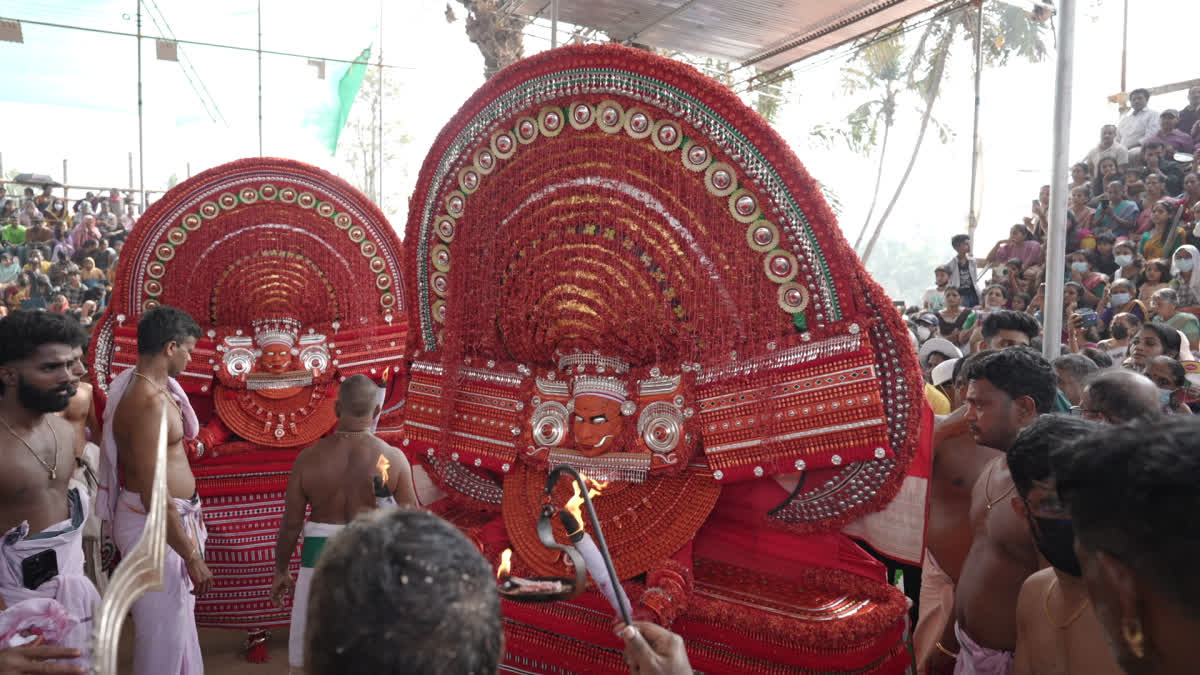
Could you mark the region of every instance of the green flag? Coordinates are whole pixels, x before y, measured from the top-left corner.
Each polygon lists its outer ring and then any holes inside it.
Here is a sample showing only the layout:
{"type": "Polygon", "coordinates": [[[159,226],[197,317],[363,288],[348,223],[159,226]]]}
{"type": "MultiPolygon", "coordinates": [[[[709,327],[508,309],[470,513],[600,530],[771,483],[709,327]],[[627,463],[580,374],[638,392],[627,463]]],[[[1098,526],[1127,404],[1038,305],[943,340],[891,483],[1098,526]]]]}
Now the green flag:
{"type": "Polygon", "coordinates": [[[372,48],[368,46],[341,74],[331,86],[331,102],[306,120],[314,127],[323,146],[329,150],[331,155],[335,154],[339,138],[343,130],[365,75],[372,48]]]}

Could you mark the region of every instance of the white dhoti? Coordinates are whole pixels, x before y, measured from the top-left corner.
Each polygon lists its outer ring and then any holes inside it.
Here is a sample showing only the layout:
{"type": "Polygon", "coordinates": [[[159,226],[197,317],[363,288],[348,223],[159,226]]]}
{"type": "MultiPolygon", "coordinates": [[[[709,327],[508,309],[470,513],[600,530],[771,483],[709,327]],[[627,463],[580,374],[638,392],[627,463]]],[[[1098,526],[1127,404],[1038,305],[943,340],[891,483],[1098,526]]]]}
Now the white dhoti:
{"type": "Polygon", "coordinates": [[[56,601],[75,622],[55,644],[78,649],[83,656],[75,662],[80,665],[90,664],[89,649],[93,613],[99,602],[99,595],[91,581],[84,575],[84,558],[82,546],[82,527],[89,512],[89,504],[86,494],[76,489],[69,489],[68,494],[68,518],[47,528],[42,532],[30,536],[28,523],[24,522],[11,529],[0,538],[0,594],[9,610],[0,613],[1,618],[11,610],[15,614],[21,611],[13,606],[26,600],[49,599],[56,601]],[[53,551],[56,558],[57,573],[33,589],[26,588],[23,561],[46,551],[53,551]]]}
{"type": "Polygon", "coordinates": [[[309,521],[305,525],[303,531],[304,538],[301,556],[301,567],[298,574],[293,599],[288,649],[290,670],[293,674],[304,672],[305,636],[309,595],[314,568],[327,541],[345,528],[345,524],[334,524],[309,521]]]}
{"type": "MultiPolygon", "coordinates": [[[[171,548],[167,548],[164,564],[164,590],[146,593],[134,603],[132,611],[136,632],[133,666],[133,675],[199,675],[203,673],[203,660],[200,648],[195,618],[195,596],[191,593],[193,586],[187,571],[186,561],[171,548]]],[[[113,536],[119,550],[129,552],[141,537],[147,519],[141,497],[135,493],[121,490],[113,524],[113,536]]],[[[199,497],[195,495],[192,500],[172,499],[172,504],[181,517],[186,534],[202,552],[206,538],[199,497]]]]}

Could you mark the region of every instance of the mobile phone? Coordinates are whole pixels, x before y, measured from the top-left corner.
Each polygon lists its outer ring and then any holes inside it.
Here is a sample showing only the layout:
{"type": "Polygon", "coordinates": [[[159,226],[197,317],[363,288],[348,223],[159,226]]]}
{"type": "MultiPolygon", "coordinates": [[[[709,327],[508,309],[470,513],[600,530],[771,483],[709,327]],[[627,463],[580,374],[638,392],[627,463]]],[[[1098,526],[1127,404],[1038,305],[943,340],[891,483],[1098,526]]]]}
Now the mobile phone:
{"type": "Polygon", "coordinates": [[[1041,202],[1037,199],[1033,199],[1031,203],[1031,207],[1036,210],[1039,206],[1041,202]]]}
{"type": "Polygon", "coordinates": [[[1084,328],[1095,327],[1098,323],[1098,315],[1096,311],[1089,309],[1076,311],[1076,314],[1080,316],[1082,320],[1082,325],[1084,328]]]}
{"type": "Polygon", "coordinates": [[[30,590],[35,590],[46,582],[58,576],[58,563],[55,549],[47,549],[23,559],[21,565],[24,586],[30,590]]]}

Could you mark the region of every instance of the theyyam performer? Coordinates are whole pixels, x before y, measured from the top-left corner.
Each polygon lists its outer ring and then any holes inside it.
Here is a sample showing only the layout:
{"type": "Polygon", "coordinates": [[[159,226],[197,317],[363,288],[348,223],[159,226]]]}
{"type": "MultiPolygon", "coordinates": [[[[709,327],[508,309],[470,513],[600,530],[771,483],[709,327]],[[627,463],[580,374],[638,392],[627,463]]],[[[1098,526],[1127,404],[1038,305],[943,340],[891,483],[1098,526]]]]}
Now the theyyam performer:
{"type": "Polygon", "coordinates": [[[79,383],[79,350],[86,342],[86,334],[74,319],[50,312],[16,311],[0,320],[0,462],[5,468],[0,474],[0,619],[0,649],[39,643],[78,650],[77,664],[87,663],[89,629],[94,609],[99,603],[98,592],[84,573],[83,524],[90,510],[87,492],[68,485],[75,467],[75,433],[69,422],[55,413],[66,409],[79,383]]]}

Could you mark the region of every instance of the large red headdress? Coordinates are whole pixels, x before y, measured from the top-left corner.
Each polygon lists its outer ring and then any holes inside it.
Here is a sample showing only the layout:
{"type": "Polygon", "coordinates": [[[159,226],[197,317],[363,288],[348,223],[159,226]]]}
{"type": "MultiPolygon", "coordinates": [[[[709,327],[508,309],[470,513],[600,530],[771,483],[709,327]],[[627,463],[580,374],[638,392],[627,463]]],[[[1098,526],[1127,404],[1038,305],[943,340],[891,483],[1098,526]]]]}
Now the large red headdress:
{"type": "Polygon", "coordinates": [[[635,49],[607,45],[567,47],[529,58],[499,73],[472,97],[445,128],[426,159],[412,203],[407,233],[411,356],[414,360],[406,433],[452,486],[484,503],[500,496],[457,468],[459,464],[508,473],[520,463],[544,465],[562,439],[574,374],[612,378],[611,389],[629,392],[634,444],[653,461],[612,469],[620,475],[676,476],[690,465],[718,484],[804,470],[808,478],[792,499],[771,515],[803,532],[837,527],[881,507],[896,494],[916,448],[923,388],[901,317],[843,240],[816,184],[776,132],[725,87],[685,65],[635,49]],[[606,358],[628,363],[628,373],[602,372],[606,358]],[[561,365],[564,356],[577,355],[578,364],[561,365]]]}

